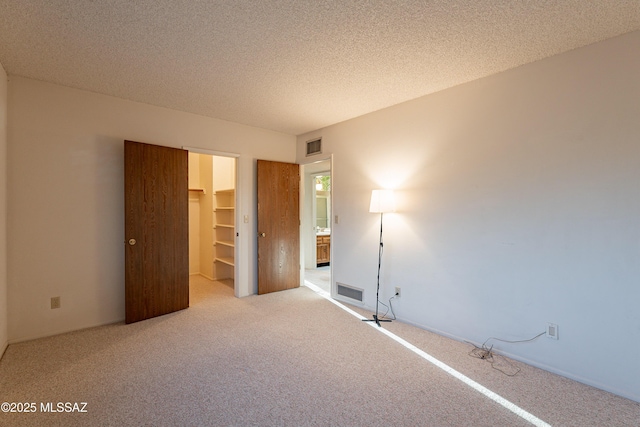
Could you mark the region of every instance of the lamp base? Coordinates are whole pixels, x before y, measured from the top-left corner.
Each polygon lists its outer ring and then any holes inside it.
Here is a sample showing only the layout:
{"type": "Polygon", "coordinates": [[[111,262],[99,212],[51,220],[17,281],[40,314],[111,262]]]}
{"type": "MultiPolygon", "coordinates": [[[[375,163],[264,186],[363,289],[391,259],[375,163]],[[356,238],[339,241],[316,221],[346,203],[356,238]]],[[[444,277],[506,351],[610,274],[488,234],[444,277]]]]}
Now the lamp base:
{"type": "Polygon", "coordinates": [[[374,314],[372,319],[362,319],[362,321],[369,322],[376,322],[376,323],[380,328],[381,326],[380,322],[392,322],[392,320],[390,319],[379,319],[377,315],[374,314]]]}

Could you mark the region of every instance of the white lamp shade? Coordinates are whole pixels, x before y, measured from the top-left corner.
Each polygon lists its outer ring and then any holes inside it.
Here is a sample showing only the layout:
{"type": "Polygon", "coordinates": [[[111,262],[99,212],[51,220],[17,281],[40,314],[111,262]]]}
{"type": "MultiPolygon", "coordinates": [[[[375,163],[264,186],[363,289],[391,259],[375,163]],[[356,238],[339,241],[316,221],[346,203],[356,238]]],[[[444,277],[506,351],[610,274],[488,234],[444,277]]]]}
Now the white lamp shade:
{"type": "Polygon", "coordinates": [[[395,211],[395,198],[393,190],[382,190],[378,189],[372,191],[370,206],[369,212],[374,213],[386,213],[395,211]]]}

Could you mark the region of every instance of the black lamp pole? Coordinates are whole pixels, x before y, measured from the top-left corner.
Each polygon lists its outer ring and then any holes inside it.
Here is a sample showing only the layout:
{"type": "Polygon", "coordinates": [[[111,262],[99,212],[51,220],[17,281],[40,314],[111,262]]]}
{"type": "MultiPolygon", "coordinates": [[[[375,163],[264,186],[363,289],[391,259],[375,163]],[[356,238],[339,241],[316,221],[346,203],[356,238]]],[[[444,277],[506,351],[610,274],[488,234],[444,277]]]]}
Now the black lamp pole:
{"type": "Polygon", "coordinates": [[[379,251],[378,267],[377,280],[376,303],[376,312],[372,319],[363,319],[363,321],[370,321],[375,322],[380,328],[381,326],[380,322],[390,322],[393,320],[387,319],[379,319],[379,297],[380,279],[381,261],[383,250],[383,238],[382,240],[383,232],[383,214],[381,211],[380,216],[380,228],[379,251]]]}

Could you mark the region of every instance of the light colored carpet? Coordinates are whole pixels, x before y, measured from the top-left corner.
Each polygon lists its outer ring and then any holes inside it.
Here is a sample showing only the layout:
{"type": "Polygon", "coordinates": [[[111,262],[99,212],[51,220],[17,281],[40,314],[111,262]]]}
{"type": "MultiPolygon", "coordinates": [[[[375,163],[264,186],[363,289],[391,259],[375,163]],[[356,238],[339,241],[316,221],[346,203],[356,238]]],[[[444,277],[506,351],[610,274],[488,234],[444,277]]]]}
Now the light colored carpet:
{"type": "Polygon", "coordinates": [[[319,287],[330,294],[331,292],[331,266],[323,266],[313,269],[305,269],[305,280],[306,280],[319,287]]]}
{"type": "MultiPolygon", "coordinates": [[[[35,402],[54,402],[87,402],[87,413],[1,413],[0,424],[15,426],[143,426],[464,426],[523,426],[531,424],[478,393],[359,320],[304,287],[266,295],[234,299],[231,287],[199,278],[193,278],[190,309],[131,325],[115,324],[9,346],[0,364],[0,393],[2,402],[35,402]]],[[[504,376],[485,361],[468,357],[469,346],[395,321],[385,327],[550,424],[560,426],[633,426],[640,422],[640,404],[513,361],[522,371],[513,377],[504,376]]]]}

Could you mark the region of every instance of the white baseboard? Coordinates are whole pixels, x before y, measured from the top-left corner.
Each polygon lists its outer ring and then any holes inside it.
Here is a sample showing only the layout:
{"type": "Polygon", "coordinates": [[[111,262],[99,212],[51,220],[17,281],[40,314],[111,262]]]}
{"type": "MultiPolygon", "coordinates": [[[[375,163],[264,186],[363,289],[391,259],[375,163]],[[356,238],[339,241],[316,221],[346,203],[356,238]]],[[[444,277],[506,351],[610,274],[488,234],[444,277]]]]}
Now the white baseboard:
{"type": "Polygon", "coordinates": [[[188,275],[193,276],[201,276],[209,280],[211,280],[213,281],[218,280],[212,277],[202,273],[198,272],[194,273],[191,273],[188,275]]]}
{"type": "Polygon", "coordinates": [[[4,355],[9,344],[8,341],[5,341],[0,348],[0,361],[4,355]]]}
{"type": "Polygon", "coordinates": [[[34,340],[44,338],[50,337],[83,330],[88,329],[104,326],[123,323],[124,325],[125,319],[123,318],[119,320],[108,321],[104,323],[97,324],[76,328],[72,328],[61,331],[50,333],[41,334],[37,334],[32,336],[22,337],[15,339],[9,340],[8,344],[10,345],[34,340]]]}

